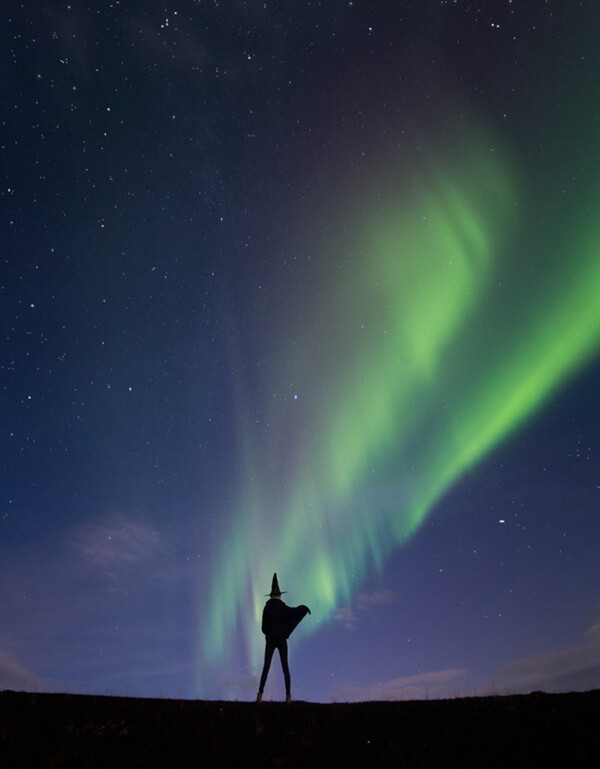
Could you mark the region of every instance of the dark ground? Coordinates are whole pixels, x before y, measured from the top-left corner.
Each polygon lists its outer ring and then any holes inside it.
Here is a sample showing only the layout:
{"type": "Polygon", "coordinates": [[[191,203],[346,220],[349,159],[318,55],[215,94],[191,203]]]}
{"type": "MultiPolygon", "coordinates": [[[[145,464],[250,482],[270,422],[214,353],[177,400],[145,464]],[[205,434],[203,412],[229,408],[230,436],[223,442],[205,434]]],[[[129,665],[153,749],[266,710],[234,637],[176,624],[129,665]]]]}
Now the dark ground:
{"type": "Polygon", "coordinates": [[[600,751],[600,690],[585,693],[549,694],[400,702],[371,702],[350,704],[262,703],[144,699],[76,695],[0,692],[0,768],[9,769],[20,767],[108,767],[115,769],[126,767],[327,767],[503,767],[598,766],[600,751]]]}

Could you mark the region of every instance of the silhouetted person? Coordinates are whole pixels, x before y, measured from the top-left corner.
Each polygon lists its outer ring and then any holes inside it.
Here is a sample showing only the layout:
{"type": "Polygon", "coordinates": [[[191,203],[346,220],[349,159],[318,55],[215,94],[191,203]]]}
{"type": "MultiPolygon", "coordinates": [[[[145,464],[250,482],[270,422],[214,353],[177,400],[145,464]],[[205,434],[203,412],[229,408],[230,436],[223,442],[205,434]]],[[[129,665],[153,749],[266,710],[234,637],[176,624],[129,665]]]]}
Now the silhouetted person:
{"type": "Polygon", "coordinates": [[[290,702],[291,698],[290,690],[291,686],[288,662],[287,639],[299,623],[311,611],[307,606],[289,607],[281,599],[282,592],[279,588],[276,572],[272,580],[272,587],[269,596],[270,600],[266,603],[263,611],[261,629],[266,638],[265,659],[256,702],[261,702],[266,681],[274,651],[278,648],[284,676],[286,692],[286,702],[290,702]]]}

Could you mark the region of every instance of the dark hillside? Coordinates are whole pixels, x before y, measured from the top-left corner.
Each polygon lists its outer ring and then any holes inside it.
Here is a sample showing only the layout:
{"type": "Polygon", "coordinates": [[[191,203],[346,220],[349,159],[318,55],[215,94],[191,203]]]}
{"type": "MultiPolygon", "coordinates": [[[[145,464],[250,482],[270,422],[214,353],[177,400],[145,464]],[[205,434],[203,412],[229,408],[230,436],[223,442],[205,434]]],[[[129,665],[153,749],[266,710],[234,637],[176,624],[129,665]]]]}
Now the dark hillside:
{"type": "Polygon", "coordinates": [[[262,703],[169,700],[5,692],[0,693],[0,767],[8,769],[76,767],[81,768],[178,767],[348,767],[495,767],[596,766],[600,752],[600,690],[586,693],[550,694],[404,702],[371,702],[350,704],[262,703]]]}

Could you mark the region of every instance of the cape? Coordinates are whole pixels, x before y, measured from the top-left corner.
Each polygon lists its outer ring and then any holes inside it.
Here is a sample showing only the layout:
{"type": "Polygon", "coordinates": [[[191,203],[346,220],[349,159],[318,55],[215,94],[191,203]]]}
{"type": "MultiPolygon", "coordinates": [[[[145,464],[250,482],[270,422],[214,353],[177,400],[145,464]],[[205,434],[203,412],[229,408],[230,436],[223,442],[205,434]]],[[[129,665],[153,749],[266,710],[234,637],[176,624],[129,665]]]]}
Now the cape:
{"type": "Polygon", "coordinates": [[[293,607],[287,606],[284,602],[279,599],[272,598],[266,603],[263,611],[261,629],[269,641],[276,644],[288,638],[300,622],[310,611],[307,606],[303,605],[293,607]]]}

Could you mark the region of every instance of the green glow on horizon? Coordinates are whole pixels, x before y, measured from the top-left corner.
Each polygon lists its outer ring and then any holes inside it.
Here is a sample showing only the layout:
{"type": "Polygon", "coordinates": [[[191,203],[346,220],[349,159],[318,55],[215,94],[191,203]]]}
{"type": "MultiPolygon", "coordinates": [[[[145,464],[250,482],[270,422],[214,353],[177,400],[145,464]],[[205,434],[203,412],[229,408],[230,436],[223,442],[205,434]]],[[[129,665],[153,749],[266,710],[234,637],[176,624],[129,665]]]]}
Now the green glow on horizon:
{"type": "Polygon", "coordinates": [[[580,238],[560,238],[542,263],[529,262],[529,253],[511,239],[516,227],[518,187],[501,152],[492,154],[480,144],[456,152],[457,159],[425,177],[416,189],[388,192],[385,211],[378,210],[351,231],[340,260],[344,267],[324,290],[313,328],[286,330],[296,343],[292,351],[282,346],[278,369],[265,376],[275,393],[284,391],[290,381],[302,379],[300,402],[273,397],[265,403],[267,433],[253,430],[241,385],[238,400],[243,465],[236,514],[223,526],[221,550],[215,550],[215,586],[202,633],[202,659],[217,665],[243,635],[251,667],[261,664],[260,615],[273,571],[278,571],[282,588],[290,590],[290,604],[309,603],[314,616],[300,627],[299,633],[313,632],[352,596],[371,564],[381,569],[386,556],[415,533],[441,497],[465,471],[473,467],[536,412],[559,386],[597,353],[600,343],[600,252],[592,215],[580,238]]]}

